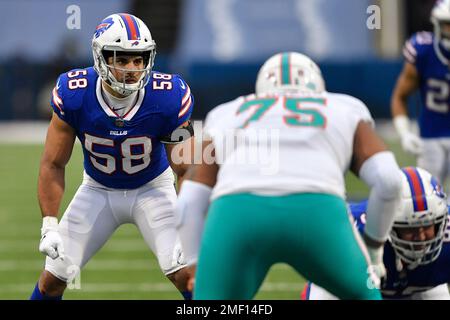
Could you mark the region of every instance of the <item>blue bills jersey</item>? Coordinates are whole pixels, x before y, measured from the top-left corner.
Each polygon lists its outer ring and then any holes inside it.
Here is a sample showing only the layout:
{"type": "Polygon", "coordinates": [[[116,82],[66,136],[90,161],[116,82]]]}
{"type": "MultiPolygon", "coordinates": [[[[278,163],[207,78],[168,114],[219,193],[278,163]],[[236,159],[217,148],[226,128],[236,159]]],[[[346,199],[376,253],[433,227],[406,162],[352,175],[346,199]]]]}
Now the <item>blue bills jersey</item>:
{"type": "MultiPolygon", "coordinates": [[[[445,235],[442,251],[437,259],[429,264],[417,267],[413,270],[409,270],[405,267],[402,271],[398,272],[396,268],[396,259],[394,251],[389,241],[385,243],[383,260],[387,271],[387,279],[382,290],[383,297],[394,299],[405,298],[415,293],[425,291],[441,284],[450,283],[450,226],[448,225],[445,235]]],[[[365,220],[367,205],[367,200],[360,203],[350,203],[350,209],[358,230],[362,233],[365,226],[365,220]]]]}
{"type": "Polygon", "coordinates": [[[450,58],[450,53],[440,45],[434,43],[435,41],[433,33],[427,32],[420,32],[413,35],[405,44],[403,51],[406,61],[412,64],[416,67],[419,77],[419,86],[422,106],[420,112],[418,120],[420,131],[420,135],[425,138],[450,137],[450,112],[449,108],[450,98],[450,74],[448,62],[450,58]],[[441,50],[436,50],[438,46],[441,50]]]}
{"type": "Polygon", "coordinates": [[[152,180],[168,168],[169,164],[164,146],[160,141],[160,137],[169,135],[177,128],[189,119],[194,105],[193,97],[187,84],[180,76],[153,71],[147,85],[138,92],[135,104],[127,114],[120,116],[112,110],[112,106],[108,106],[102,95],[101,81],[94,69],[90,67],[85,69],[77,69],[60,75],[57,84],[52,93],[51,105],[55,113],[75,130],[76,134],[82,145],[84,156],[84,168],[87,174],[101,184],[110,188],[127,189],[137,188],[152,180]]]}

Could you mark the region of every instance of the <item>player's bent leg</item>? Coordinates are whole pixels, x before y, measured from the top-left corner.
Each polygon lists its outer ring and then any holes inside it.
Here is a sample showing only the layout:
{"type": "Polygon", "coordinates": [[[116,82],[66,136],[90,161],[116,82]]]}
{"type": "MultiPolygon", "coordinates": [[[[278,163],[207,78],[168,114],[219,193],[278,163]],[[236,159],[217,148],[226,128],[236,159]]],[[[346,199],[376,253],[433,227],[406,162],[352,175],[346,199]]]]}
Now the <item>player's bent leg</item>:
{"type": "Polygon", "coordinates": [[[67,286],[67,285],[66,281],[64,281],[58,278],[46,270],[44,270],[41,275],[39,282],[39,289],[42,294],[48,296],[53,297],[58,296],[62,296],[67,286]]]}
{"type": "Polygon", "coordinates": [[[286,225],[285,232],[291,235],[291,244],[299,254],[291,256],[288,262],[307,279],[324,288],[334,295],[342,299],[382,299],[379,290],[374,287],[368,272],[369,260],[367,256],[365,247],[357,231],[350,220],[344,200],[336,196],[321,194],[303,194],[286,197],[285,203],[292,202],[292,208],[296,207],[298,212],[303,214],[292,214],[292,209],[290,219],[291,223],[286,225]],[[297,232],[302,237],[294,237],[297,232]]]}
{"type": "Polygon", "coordinates": [[[48,271],[44,270],[41,274],[40,278],[29,300],[61,300],[63,294],[66,287],[66,282],[61,280],[54,276],[48,271]]]}
{"type": "Polygon", "coordinates": [[[254,196],[247,194],[235,194],[221,197],[213,201],[209,209],[203,234],[197,268],[194,295],[194,300],[246,300],[254,298],[264,279],[271,265],[275,263],[277,259],[273,244],[277,237],[275,233],[273,215],[263,213],[263,208],[255,200],[254,196]]]}
{"type": "Polygon", "coordinates": [[[161,270],[182,294],[185,299],[189,299],[191,295],[187,290],[187,285],[188,275],[185,269],[185,262],[182,253],[181,244],[177,233],[174,207],[176,200],[176,195],[173,175],[169,169],[150,183],[139,190],[133,212],[133,221],[139,230],[145,241],[157,258],[161,270]]]}
{"type": "Polygon", "coordinates": [[[50,294],[54,292],[61,292],[62,283],[67,283],[79,276],[80,270],[89,260],[103,245],[117,227],[118,225],[112,213],[108,199],[109,195],[105,190],[101,190],[84,185],[81,185],[63,216],[59,224],[58,231],[60,233],[65,251],[65,255],[64,259],[58,258],[53,260],[49,257],[46,258],[45,271],[43,272],[39,282],[39,289],[44,290],[50,294]]]}
{"type": "Polygon", "coordinates": [[[169,274],[166,274],[166,276],[182,294],[184,299],[187,300],[192,300],[192,293],[188,288],[188,281],[190,277],[190,273],[187,267],[183,267],[183,268],[169,274]]]}

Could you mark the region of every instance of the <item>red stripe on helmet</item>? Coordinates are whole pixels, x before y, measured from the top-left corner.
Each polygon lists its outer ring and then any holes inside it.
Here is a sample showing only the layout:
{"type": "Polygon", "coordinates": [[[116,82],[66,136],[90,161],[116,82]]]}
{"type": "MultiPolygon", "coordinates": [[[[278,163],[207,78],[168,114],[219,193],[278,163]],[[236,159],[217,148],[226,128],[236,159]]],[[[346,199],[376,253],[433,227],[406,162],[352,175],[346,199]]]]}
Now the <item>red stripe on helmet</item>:
{"type": "Polygon", "coordinates": [[[404,172],[406,172],[410,179],[410,185],[413,199],[415,199],[416,207],[416,211],[423,211],[427,209],[426,206],[426,201],[423,187],[419,177],[418,172],[411,167],[409,167],[404,169],[404,172]]]}

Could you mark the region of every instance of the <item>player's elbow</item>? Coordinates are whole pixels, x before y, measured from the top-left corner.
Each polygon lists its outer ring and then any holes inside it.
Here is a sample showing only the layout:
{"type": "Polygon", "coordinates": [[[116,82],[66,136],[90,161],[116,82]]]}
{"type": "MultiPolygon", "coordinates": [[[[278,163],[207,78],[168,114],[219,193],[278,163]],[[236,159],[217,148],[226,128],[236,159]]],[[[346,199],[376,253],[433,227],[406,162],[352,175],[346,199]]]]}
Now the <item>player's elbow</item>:
{"type": "Polygon", "coordinates": [[[189,165],[185,164],[178,164],[170,163],[170,165],[173,171],[177,176],[179,179],[183,178],[186,173],[187,169],[188,169],[189,165]]]}
{"type": "Polygon", "coordinates": [[[365,161],[361,167],[359,175],[363,181],[365,181],[368,186],[376,191],[380,198],[384,200],[389,200],[398,197],[401,191],[402,185],[402,178],[400,169],[392,152],[387,151],[377,153],[365,161]]]}
{"type": "Polygon", "coordinates": [[[378,180],[375,187],[380,197],[385,200],[390,200],[394,199],[400,195],[402,187],[402,180],[400,170],[392,168],[384,172],[380,172],[378,180]]]}

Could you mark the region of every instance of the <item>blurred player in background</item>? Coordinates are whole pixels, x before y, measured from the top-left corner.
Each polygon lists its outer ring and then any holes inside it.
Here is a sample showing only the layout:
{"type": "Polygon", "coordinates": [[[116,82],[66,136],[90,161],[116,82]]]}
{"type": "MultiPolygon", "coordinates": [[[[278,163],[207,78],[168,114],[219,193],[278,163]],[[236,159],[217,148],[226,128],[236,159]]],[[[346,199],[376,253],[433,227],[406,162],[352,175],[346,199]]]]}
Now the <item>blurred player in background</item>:
{"type": "Polygon", "coordinates": [[[417,161],[418,166],[427,170],[443,184],[450,168],[450,114],[449,110],[450,94],[450,73],[449,69],[450,49],[450,0],[439,0],[431,11],[431,20],[434,26],[434,34],[429,32],[420,32],[413,35],[406,43],[403,50],[404,56],[406,60],[394,90],[391,103],[391,109],[394,125],[401,138],[401,143],[404,150],[418,156],[417,161]],[[420,131],[420,137],[411,131],[408,115],[407,100],[419,88],[422,106],[418,120],[420,131]]]}
{"type": "Polygon", "coordinates": [[[75,276],[74,271],[83,267],[104,244],[118,227],[125,223],[132,223],[136,225],[147,244],[157,257],[161,269],[180,291],[188,294],[185,290],[187,276],[175,223],[174,206],[176,199],[173,174],[169,163],[176,174],[183,175],[186,168],[184,164],[174,165],[171,153],[174,144],[181,142],[189,145],[193,131],[189,120],[193,106],[193,97],[186,82],[179,76],[152,71],[156,50],[156,45],[147,27],[141,19],[129,14],[113,14],[104,19],[97,27],[92,42],[94,67],[73,70],[63,74],[58,78],[51,102],[54,112],[49,126],[43,155],[41,161],[38,185],[38,198],[43,217],[42,234],[39,250],[47,256],[45,268],[30,299],[60,299],[69,280],[75,276]],[[69,160],[77,136],[83,148],[85,169],[83,181],[58,225],[58,213],[64,190],[64,169],[69,160]]]}
{"type": "MultiPolygon", "coordinates": [[[[402,203],[396,215],[389,239],[385,245],[383,260],[387,270],[387,277],[382,287],[383,299],[410,299],[414,300],[435,299],[450,299],[447,283],[450,283],[450,243],[448,237],[448,216],[447,197],[437,180],[430,173],[420,168],[408,167],[403,169],[403,192],[402,203]]],[[[303,291],[302,299],[318,300],[337,299],[333,295],[315,284],[309,282],[303,291]]],[[[366,221],[367,201],[359,203],[350,205],[351,212],[356,221],[356,226],[362,234],[366,221]]]]}
{"type": "Polygon", "coordinates": [[[366,106],[354,97],[326,92],[320,69],[311,59],[299,53],[287,52],[272,56],[260,69],[256,84],[256,94],[238,98],[215,108],[208,114],[204,130],[213,142],[204,142],[205,151],[213,149],[214,161],[207,161],[189,168],[177,201],[177,209],[181,219],[179,226],[183,247],[188,265],[195,265],[199,253],[194,292],[194,299],[250,299],[254,297],[271,266],[278,262],[286,262],[307,278],[314,279],[339,297],[353,299],[381,299],[379,291],[367,285],[368,279],[376,280],[371,272],[369,255],[379,275],[383,276],[382,249],[393,221],[393,213],[400,200],[401,178],[399,169],[393,154],[388,151],[373,129],[373,120],[366,106]],[[368,225],[363,236],[367,245],[367,250],[348,217],[345,200],[344,174],[348,168],[369,185],[371,190],[368,208],[368,225]],[[269,173],[261,170],[267,158],[264,154],[257,162],[240,161],[247,153],[259,154],[268,135],[275,132],[279,134],[276,147],[280,153],[270,159],[278,164],[278,171],[269,173]],[[242,138],[249,143],[250,147],[238,145],[228,153],[223,149],[231,141],[242,138]],[[208,210],[208,214],[203,231],[203,220],[208,210]]]}

